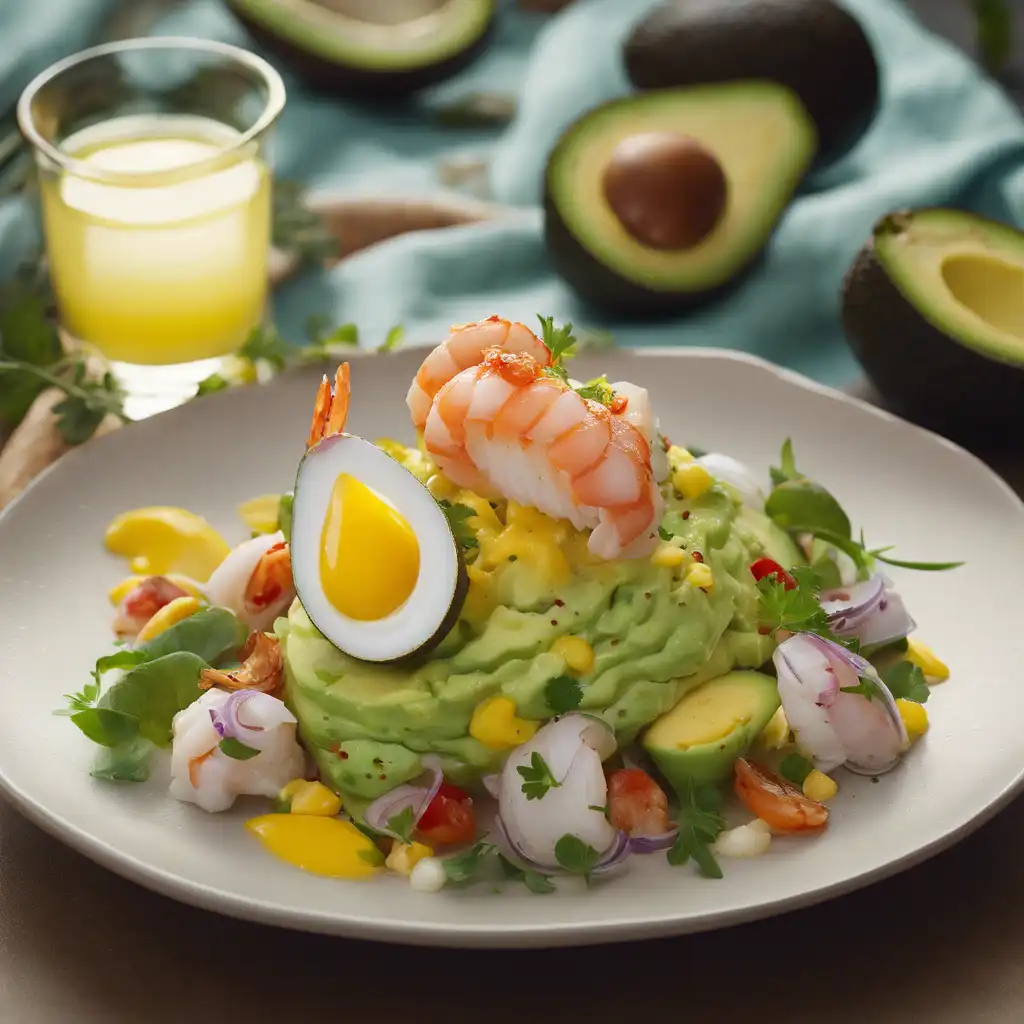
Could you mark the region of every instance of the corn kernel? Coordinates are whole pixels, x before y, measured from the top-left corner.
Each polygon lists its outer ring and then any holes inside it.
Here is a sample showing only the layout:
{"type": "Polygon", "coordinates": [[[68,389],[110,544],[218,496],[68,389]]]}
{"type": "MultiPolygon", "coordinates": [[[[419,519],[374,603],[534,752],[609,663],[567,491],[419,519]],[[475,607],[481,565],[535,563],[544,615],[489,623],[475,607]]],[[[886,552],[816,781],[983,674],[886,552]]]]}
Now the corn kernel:
{"type": "Polygon", "coordinates": [[[191,596],[182,596],[171,601],[156,612],[146,623],[138,633],[137,642],[142,643],[147,642],[165,631],[172,626],[198,612],[203,605],[198,598],[191,596]]]}
{"type": "Polygon", "coordinates": [[[247,527],[255,533],[264,534],[275,533],[278,528],[281,494],[265,494],[240,504],[237,509],[238,514],[247,527]]]}
{"type": "Polygon", "coordinates": [[[699,465],[692,463],[683,466],[673,472],[672,477],[672,484],[682,497],[687,500],[693,500],[705,493],[713,484],[714,480],[708,471],[699,465]]]}
{"type": "Polygon", "coordinates": [[[929,722],[926,710],[922,705],[904,698],[897,698],[896,704],[908,736],[911,742],[923,736],[929,728],[929,722]]]}
{"type": "Polygon", "coordinates": [[[835,796],[838,790],[838,785],[831,777],[815,769],[810,772],[803,781],[802,791],[807,798],[818,802],[824,802],[835,796]]]}
{"type": "Polygon", "coordinates": [[[457,492],[458,488],[445,477],[440,474],[433,474],[427,481],[427,488],[435,499],[450,499],[457,492]]]}
{"type": "Polygon", "coordinates": [[[675,445],[671,445],[667,452],[667,458],[671,469],[675,470],[685,465],[694,461],[694,456],[686,449],[680,446],[675,445]]]}
{"type": "MultiPolygon", "coordinates": [[[[112,605],[117,606],[123,601],[125,597],[148,577],[141,575],[131,575],[122,580],[109,590],[108,597],[112,605]]],[[[190,595],[199,598],[203,596],[202,592],[191,579],[180,574],[170,573],[163,577],[190,595]]]]}
{"type": "Polygon", "coordinates": [[[686,581],[694,587],[708,591],[714,588],[714,575],[710,567],[706,563],[698,562],[694,562],[690,567],[685,577],[686,581]]]}
{"type": "Polygon", "coordinates": [[[559,655],[563,658],[568,669],[577,674],[585,674],[593,668],[595,658],[592,646],[582,637],[569,635],[560,637],[554,642],[551,649],[552,653],[559,655]]]}
{"type": "Polygon", "coordinates": [[[342,806],[341,798],[321,782],[301,780],[290,783],[281,792],[281,796],[287,799],[286,792],[290,798],[290,813],[306,815],[333,817],[340,813],[342,806]]]}
{"type": "Polygon", "coordinates": [[[410,876],[416,864],[425,858],[433,856],[434,852],[430,846],[416,841],[410,844],[395,842],[385,861],[385,865],[388,869],[405,876],[410,876]]]}
{"type": "Polygon", "coordinates": [[[531,739],[539,727],[539,723],[525,720],[517,717],[515,703],[505,696],[495,696],[484,701],[475,708],[469,727],[469,734],[484,746],[494,750],[508,749],[519,745],[531,739]]]}
{"type": "Polygon", "coordinates": [[[652,565],[661,567],[674,568],[678,567],[684,563],[685,555],[682,549],[668,542],[662,541],[655,550],[650,559],[652,565]]]}
{"type": "Polygon", "coordinates": [[[926,677],[940,681],[944,681],[949,678],[950,672],[948,668],[926,645],[914,639],[908,639],[908,649],[905,656],[907,660],[918,667],[926,677]]]}
{"type": "Polygon", "coordinates": [[[780,749],[788,743],[790,734],[789,724],[784,709],[780,706],[764,728],[760,737],[762,746],[768,750],[780,749]]]}

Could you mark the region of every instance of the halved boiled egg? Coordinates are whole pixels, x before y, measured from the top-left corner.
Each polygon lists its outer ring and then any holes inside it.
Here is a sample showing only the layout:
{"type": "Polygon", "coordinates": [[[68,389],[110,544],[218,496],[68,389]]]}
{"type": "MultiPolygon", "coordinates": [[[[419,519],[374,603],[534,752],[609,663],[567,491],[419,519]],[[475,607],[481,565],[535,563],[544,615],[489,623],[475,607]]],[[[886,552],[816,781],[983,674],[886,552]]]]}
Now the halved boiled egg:
{"type": "Polygon", "coordinates": [[[463,560],[446,515],[429,491],[404,467],[367,440],[345,433],[323,438],[307,452],[299,466],[294,492],[291,556],[295,588],[301,604],[318,630],[341,651],[364,661],[387,662],[426,652],[442,640],[458,619],[468,585],[463,560]]]}

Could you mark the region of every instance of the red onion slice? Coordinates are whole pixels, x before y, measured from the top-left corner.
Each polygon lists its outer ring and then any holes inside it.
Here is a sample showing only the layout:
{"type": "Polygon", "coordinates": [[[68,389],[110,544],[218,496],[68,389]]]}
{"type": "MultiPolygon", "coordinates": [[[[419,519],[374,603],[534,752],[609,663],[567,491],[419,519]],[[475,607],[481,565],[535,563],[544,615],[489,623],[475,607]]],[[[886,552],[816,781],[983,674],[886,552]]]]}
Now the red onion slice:
{"type": "Polygon", "coordinates": [[[633,850],[631,840],[627,832],[618,830],[615,841],[601,857],[590,873],[594,876],[605,876],[622,868],[633,850]]]}
{"type": "Polygon", "coordinates": [[[674,827],[666,833],[656,836],[639,835],[630,837],[629,844],[632,852],[638,854],[648,854],[665,850],[671,847],[675,842],[678,836],[678,827],[674,827]]]}
{"type": "Polygon", "coordinates": [[[917,625],[907,612],[901,598],[891,587],[891,582],[882,574],[875,574],[870,579],[849,587],[823,591],[820,595],[821,604],[835,633],[842,637],[856,637],[865,646],[872,646],[889,642],[907,636],[917,625]]]}
{"type": "MultiPolygon", "coordinates": [[[[548,877],[563,872],[561,868],[555,868],[537,861],[529,856],[510,834],[499,814],[494,820],[494,836],[495,842],[502,856],[520,870],[537,872],[548,877]]],[[[597,863],[591,871],[591,875],[599,877],[609,875],[622,868],[633,850],[632,841],[626,832],[619,830],[616,834],[615,841],[601,856],[597,863]]]]}
{"type": "Polygon", "coordinates": [[[246,742],[246,733],[259,732],[265,731],[262,726],[248,725],[240,720],[239,711],[243,704],[255,697],[258,691],[249,689],[243,689],[232,692],[221,707],[211,708],[209,713],[214,727],[221,739],[234,739],[242,743],[246,742]]]}
{"type": "Polygon", "coordinates": [[[431,773],[430,785],[424,786],[409,784],[399,785],[370,804],[363,815],[365,823],[375,830],[396,838],[402,838],[388,828],[388,822],[407,808],[412,808],[414,826],[418,823],[437,794],[443,781],[442,767],[439,759],[431,754],[421,758],[421,763],[425,770],[431,773]]]}
{"type": "Polygon", "coordinates": [[[869,662],[839,645],[813,634],[797,634],[780,644],[773,657],[777,671],[779,692],[783,708],[799,744],[813,759],[817,768],[826,772],[842,764],[861,774],[879,774],[894,768],[907,744],[907,735],[892,695],[869,662]],[[870,684],[871,698],[848,690],[859,685],[862,679],[870,684]]]}

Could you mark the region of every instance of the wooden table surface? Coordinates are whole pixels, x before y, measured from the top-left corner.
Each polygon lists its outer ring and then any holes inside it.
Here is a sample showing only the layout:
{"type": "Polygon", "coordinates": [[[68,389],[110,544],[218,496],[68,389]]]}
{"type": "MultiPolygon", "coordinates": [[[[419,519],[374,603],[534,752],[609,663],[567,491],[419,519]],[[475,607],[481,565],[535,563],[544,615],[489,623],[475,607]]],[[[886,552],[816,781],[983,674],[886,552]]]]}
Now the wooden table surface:
{"type": "MultiPolygon", "coordinates": [[[[229,920],[175,903],[122,880],[45,835],[0,800],[0,1020],[6,1024],[84,1024],[118,1022],[249,1024],[256,1021],[383,1020],[436,1024],[473,1020],[504,1024],[527,1020],[590,1021],[711,1018],[722,1022],[771,1021],[886,1024],[914,1020],[976,1024],[1024,1021],[1024,802],[1017,801],[961,845],[904,874],[837,901],[751,925],[685,938],[583,949],[534,952],[450,951],[392,947],[298,934],[229,920]]],[[[961,0],[909,0],[936,29],[966,38],[969,27],[961,0]]],[[[1024,459],[993,463],[1019,490],[1024,488],[1024,459]]],[[[1024,100],[1024,44],[1008,84],[1024,100]]],[[[1024,6],[1020,5],[1020,36],[1024,40],[1024,6]]]]}

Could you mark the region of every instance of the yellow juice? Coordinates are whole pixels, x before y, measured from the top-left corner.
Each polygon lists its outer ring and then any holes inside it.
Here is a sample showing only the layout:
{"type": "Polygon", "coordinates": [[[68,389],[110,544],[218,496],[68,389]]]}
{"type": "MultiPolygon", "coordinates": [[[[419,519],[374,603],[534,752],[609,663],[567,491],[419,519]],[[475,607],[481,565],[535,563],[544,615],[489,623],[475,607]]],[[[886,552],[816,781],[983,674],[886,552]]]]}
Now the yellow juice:
{"type": "Polygon", "coordinates": [[[82,162],[126,177],[101,182],[67,172],[41,175],[41,191],[51,273],[64,327],[75,338],[94,345],[114,362],[163,365],[218,357],[235,349],[262,318],[266,301],[270,214],[270,173],[252,150],[200,176],[168,175],[163,182],[146,182],[146,173],[177,170],[213,157],[239,138],[235,131],[216,121],[192,116],[148,115],[116,118],[77,133],[65,141],[61,149],[82,162]]]}

